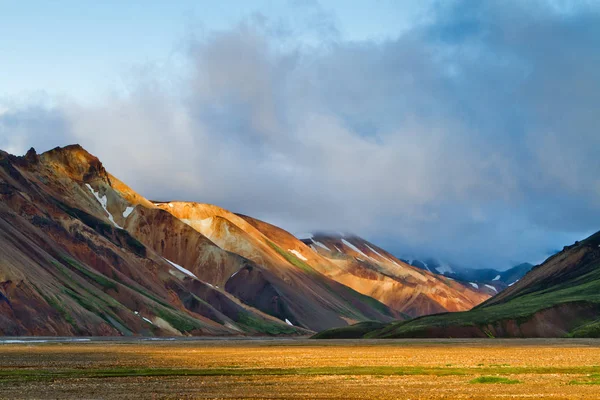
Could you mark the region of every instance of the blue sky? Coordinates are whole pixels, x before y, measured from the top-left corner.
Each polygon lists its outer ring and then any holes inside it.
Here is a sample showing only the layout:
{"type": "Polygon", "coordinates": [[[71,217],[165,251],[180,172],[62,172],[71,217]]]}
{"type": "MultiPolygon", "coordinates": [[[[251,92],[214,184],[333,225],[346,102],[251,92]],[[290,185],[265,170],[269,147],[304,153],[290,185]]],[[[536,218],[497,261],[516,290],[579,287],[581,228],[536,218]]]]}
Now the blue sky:
{"type": "Polygon", "coordinates": [[[330,0],[318,2],[299,0],[252,0],[196,1],[192,0],[166,1],[125,1],[111,0],[98,2],[69,0],[53,2],[0,0],[0,60],[2,64],[0,83],[3,95],[14,96],[36,95],[43,91],[58,95],[76,96],[79,101],[93,101],[100,95],[119,87],[135,67],[147,64],[177,64],[178,51],[189,35],[201,36],[208,32],[227,29],[246,18],[260,15],[297,30],[304,41],[313,43],[321,39],[320,23],[334,25],[340,38],[349,40],[380,39],[395,36],[427,15],[425,3],[389,0],[357,1],[330,0]]]}
{"type": "Polygon", "coordinates": [[[178,199],[211,203],[269,221],[293,232],[322,230],[354,232],[402,256],[430,256],[474,267],[507,267],[524,261],[539,262],[553,252],[600,229],[600,113],[600,2],[595,0],[382,1],[234,1],[208,2],[177,1],[34,2],[0,1],[0,149],[22,155],[31,145],[39,151],[77,142],[99,157],[109,171],[149,198],[160,200],[178,199]]]}

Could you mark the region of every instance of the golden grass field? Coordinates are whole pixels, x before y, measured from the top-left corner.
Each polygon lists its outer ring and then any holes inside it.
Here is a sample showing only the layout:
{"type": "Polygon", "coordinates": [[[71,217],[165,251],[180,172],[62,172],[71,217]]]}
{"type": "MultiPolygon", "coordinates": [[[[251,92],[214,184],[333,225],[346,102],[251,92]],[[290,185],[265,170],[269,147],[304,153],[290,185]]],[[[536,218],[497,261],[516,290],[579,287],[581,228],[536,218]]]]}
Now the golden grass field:
{"type": "Polygon", "coordinates": [[[600,340],[453,340],[321,341],[297,339],[293,340],[188,340],[166,341],[121,341],[117,340],[63,343],[0,344],[0,399],[36,398],[61,399],[126,399],[141,398],[204,399],[227,398],[275,399],[279,398],[302,399],[491,399],[533,398],[570,399],[600,399],[600,340]]]}

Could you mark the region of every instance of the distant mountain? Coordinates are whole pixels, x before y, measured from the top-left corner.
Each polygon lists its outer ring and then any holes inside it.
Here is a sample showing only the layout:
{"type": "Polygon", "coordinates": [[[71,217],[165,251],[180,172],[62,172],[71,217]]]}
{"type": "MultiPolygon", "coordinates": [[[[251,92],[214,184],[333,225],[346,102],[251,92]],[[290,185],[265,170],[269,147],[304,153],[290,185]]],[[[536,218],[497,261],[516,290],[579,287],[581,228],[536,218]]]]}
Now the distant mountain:
{"type": "Polygon", "coordinates": [[[0,151],[0,335],[94,336],[115,335],[171,336],[178,335],[300,335],[364,321],[388,322],[437,312],[467,310],[487,299],[489,295],[453,280],[409,266],[382,249],[357,237],[316,237],[303,242],[282,229],[251,217],[232,213],[214,205],[175,201],[150,201],[106,171],[100,160],[76,144],[39,154],[32,149],[22,158],[0,151]]]}
{"type": "Polygon", "coordinates": [[[533,266],[532,264],[524,263],[515,266],[505,271],[487,268],[478,269],[472,268],[468,268],[441,262],[434,259],[426,259],[424,260],[409,258],[403,260],[416,267],[432,272],[441,274],[459,281],[468,283],[474,287],[485,291],[492,295],[494,295],[514,284],[526,274],[533,266]]]}
{"type": "Polygon", "coordinates": [[[440,314],[391,323],[364,323],[345,328],[334,329],[323,332],[316,336],[322,338],[360,337],[371,338],[415,338],[430,337],[434,338],[511,337],[600,337],[600,231],[586,239],[566,247],[560,252],[534,268],[515,284],[472,310],[465,312],[440,314]]]}
{"type": "Polygon", "coordinates": [[[412,317],[440,312],[468,310],[491,295],[464,283],[433,273],[421,270],[402,261],[383,249],[355,235],[314,234],[301,240],[312,249],[312,250],[335,263],[336,269],[324,269],[322,272],[362,293],[377,299],[383,303],[412,317]]]}

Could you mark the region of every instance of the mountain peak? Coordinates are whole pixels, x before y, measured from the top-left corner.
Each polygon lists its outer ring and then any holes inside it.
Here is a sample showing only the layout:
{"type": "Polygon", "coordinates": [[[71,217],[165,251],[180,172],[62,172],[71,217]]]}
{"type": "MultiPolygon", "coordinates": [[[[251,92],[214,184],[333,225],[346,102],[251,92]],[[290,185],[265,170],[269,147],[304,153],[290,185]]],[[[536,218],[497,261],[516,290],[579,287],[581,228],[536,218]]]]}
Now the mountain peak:
{"type": "Polygon", "coordinates": [[[55,167],[61,170],[74,180],[82,182],[89,182],[100,178],[110,184],[109,176],[100,160],[86,150],[80,144],[73,144],[63,147],[57,147],[42,154],[39,158],[55,167]]]}
{"type": "Polygon", "coordinates": [[[29,163],[37,163],[39,160],[39,158],[36,151],[32,146],[27,152],[25,156],[24,155],[25,160],[29,163]]]}

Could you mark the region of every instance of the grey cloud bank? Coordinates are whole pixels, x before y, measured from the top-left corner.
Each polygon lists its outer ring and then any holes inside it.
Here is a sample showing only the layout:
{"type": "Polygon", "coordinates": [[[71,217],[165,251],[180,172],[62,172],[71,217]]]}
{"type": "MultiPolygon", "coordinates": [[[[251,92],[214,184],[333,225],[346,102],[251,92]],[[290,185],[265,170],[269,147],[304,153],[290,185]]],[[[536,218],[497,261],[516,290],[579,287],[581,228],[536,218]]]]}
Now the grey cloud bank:
{"type": "Polygon", "coordinates": [[[350,43],[340,38],[333,26],[318,25],[319,32],[332,32],[318,45],[295,42],[287,29],[255,16],[226,31],[208,33],[190,41],[181,54],[186,72],[169,75],[151,68],[129,85],[127,94],[115,94],[99,105],[81,105],[62,99],[52,99],[51,106],[6,102],[0,114],[0,149],[23,154],[31,145],[41,150],[77,141],[101,159],[109,170],[150,199],[181,199],[213,203],[275,223],[293,232],[321,230],[353,231],[399,254],[430,255],[471,266],[504,267],[523,261],[540,261],[548,252],[600,229],[600,45],[600,4],[593,2],[454,1],[433,4],[431,19],[391,39],[350,43]]]}

